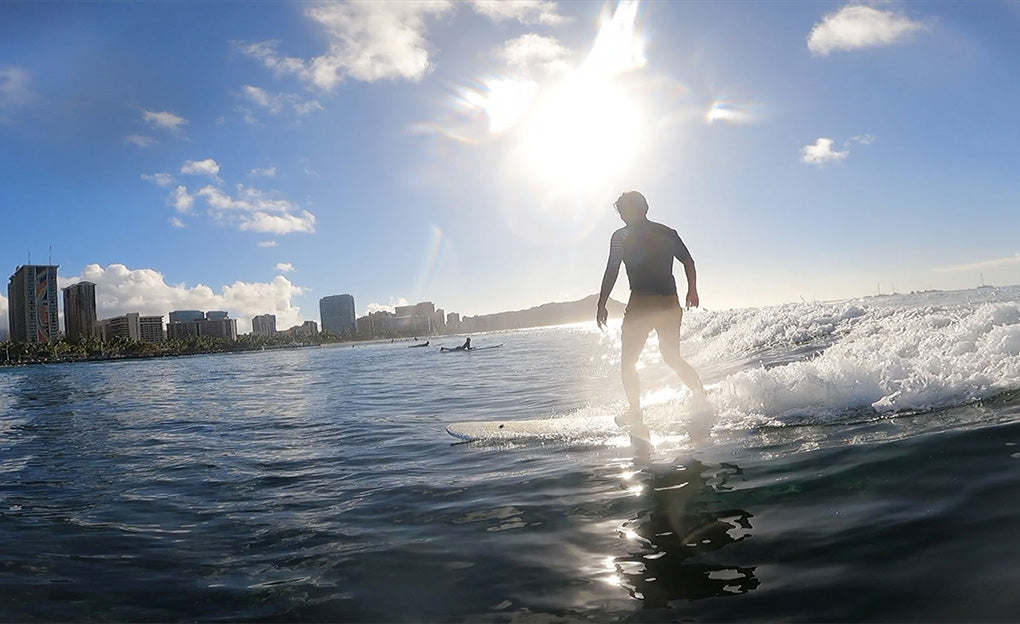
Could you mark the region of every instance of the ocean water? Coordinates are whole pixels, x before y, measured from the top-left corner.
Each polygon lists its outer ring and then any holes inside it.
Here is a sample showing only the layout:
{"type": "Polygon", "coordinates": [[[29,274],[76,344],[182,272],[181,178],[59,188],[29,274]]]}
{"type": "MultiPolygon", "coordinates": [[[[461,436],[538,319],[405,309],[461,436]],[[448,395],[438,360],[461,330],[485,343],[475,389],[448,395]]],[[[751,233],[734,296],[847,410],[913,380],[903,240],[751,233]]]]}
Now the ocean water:
{"type": "Polygon", "coordinates": [[[693,310],[686,316],[681,349],[709,385],[711,411],[700,410],[660,360],[652,338],[640,364],[652,448],[636,443],[610,423],[626,407],[619,381],[619,327],[569,326],[474,336],[476,346],[504,343],[498,350],[449,354],[386,343],[149,360],[67,364],[0,369],[0,621],[660,622],[665,621],[1014,621],[1020,618],[1020,336],[1020,288],[998,288],[727,311],[693,310]],[[459,420],[562,418],[591,423],[569,433],[525,440],[458,443],[444,427],[459,420]]]}

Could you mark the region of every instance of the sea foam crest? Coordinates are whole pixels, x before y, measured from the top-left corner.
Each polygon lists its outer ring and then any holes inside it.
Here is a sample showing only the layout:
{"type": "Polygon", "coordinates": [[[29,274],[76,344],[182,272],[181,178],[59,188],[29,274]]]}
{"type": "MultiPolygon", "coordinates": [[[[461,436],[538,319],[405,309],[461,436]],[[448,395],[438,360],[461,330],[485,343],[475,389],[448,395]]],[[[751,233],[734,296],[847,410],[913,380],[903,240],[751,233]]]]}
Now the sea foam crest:
{"type": "Polygon", "coordinates": [[[781,425],[804,421],[829,422],[863,410],[881,414],[929,410],[964,404],[1020,388],[1020,302],[991,302],[951,306],[882,306],[861,302],[795,305],[704,314],[685,328],[684,350],[698,369],[711,368],[715,362],[742,359],[739,369],[711,387],[710,396],[721,418],[730,422],[763,421],[781,425]]]}

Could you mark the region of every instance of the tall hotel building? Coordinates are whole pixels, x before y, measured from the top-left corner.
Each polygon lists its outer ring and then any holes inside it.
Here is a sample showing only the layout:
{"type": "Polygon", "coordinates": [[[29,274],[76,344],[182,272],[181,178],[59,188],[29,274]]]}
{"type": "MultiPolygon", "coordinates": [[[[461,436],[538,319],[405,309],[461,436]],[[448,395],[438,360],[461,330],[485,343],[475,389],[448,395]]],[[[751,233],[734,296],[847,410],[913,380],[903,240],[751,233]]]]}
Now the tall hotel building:
{"type": "Polygon", "coordinates": [[[77,342],[84,338],[97,335],[96,287],[94,283],[82,281],[67,287],[63,289],[65,336],[69,341],[77,342]]]}
{"type": "Polygon", "coordinates": [[[25,265],[19,267],[9,280],[8,293],[10,340],[14,342],[43,343],[56,342],[59,338],[58,302],[57,285],[57,265],[25,265]]]}
{"type": "Polygon", "coordinates": [[[322,298],[319,303],[320,311],[320,318],[322,331],[341,335],[350,332],[356,332],[356,324],[355,305],[353,296],[349,294],[341,294],[322,298]]]}
{"type": "Polygon", "coordinates": [[[259,315],[252,318],[252,333],[257,335],[270,336],[276,334],[276,316],[268,313],[263,315],[259,315]]]}

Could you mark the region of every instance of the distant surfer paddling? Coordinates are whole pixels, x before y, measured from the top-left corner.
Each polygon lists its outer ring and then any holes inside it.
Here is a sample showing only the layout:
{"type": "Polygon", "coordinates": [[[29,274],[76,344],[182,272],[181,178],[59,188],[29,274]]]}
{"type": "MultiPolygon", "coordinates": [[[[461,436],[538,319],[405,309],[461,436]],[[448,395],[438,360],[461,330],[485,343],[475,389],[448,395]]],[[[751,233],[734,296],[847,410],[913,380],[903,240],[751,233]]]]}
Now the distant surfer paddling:
{"type": "Polygon", "coordinates": [[[621,365],[622,380],[630,408],[626,415],[616,419],[621,426],[643,427],[640,399],[640,382],[636,365],[652,328],[657,332],[660,351],[664,360],[700,399],[706,393],[699,375],[681,355],[679,349],[679,333],[683,312],[679,302],[673,270],[674,258],[683,264],[687,282],[686,307],[699,306],[695,265],[692,256],[675,230],[647,218],[648,205],[644,196],[636,191],[628,191],[619,196],[614,205],[625,226],[612,234],[608,261],[602,281],[596,316],[597,325],[603,329],[608,319],[607,303],[617,279],[621,263],[625,265],[631,291],[622,326],[621,365]]]}

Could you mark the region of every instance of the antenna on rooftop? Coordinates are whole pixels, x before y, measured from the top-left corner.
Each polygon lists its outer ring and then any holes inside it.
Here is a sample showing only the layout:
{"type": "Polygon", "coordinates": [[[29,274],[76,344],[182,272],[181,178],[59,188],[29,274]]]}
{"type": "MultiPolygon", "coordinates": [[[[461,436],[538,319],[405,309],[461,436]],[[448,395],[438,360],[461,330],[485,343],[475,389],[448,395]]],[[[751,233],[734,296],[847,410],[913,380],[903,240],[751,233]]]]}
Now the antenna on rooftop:
{"type": "Polygon", "coordinates": [[[52,245],[51,243],[48,247],[48,265],[52,265],[52,245]]]}

